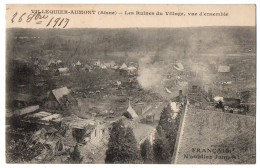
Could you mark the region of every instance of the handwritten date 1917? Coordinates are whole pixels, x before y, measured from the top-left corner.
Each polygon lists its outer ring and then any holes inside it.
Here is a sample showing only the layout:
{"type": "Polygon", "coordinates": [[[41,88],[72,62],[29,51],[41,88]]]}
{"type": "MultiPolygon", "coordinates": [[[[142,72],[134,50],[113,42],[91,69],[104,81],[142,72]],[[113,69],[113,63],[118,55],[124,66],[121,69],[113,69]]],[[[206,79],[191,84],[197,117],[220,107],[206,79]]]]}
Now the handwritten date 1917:
{"type": "Polygon", "coordinates": [[[12,23],[17,22],[24,22],[24,21],[28,23],[31,22],[35,21],[35,24],[46,24],[46,27],[61,28],[66,28],[70,20],[68,18],[58,17],[49,17],[49,15],[44,15],[40,13],[34,13],[26,14],[28,13],[23,13],[19,15],[18,16],[18,12],[16,12],[13,16],[11,20],[12,23]]]}

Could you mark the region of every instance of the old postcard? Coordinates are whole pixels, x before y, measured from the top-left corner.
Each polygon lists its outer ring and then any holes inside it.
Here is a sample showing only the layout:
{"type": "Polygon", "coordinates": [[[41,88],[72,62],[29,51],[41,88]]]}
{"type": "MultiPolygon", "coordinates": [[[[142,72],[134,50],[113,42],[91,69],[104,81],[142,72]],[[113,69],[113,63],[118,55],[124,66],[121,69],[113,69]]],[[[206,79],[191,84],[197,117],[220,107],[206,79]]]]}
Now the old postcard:
{"type": "Polygon", "coordinates": [[[18,4],[6,6],[6,147],[5,151],[6,163],[38,163],[52,163],[111,164],[115,163],[136,164],[256,164],[256,5],[250,5],[54,5],[39,5],[18,4]]]}

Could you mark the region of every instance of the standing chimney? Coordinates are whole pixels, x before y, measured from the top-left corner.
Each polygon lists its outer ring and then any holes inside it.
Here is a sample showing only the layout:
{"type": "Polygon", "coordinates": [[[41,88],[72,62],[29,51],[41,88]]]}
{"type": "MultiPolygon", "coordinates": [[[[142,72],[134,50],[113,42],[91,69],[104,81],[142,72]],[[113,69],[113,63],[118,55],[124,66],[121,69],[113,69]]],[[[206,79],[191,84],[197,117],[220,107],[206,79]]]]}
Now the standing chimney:
{"type": "Polygon", "coordinates": [[[179,90],[179,102],[182,102],[182,96],[183,98],[182,94],[182,90],[179,90]]]}
{"type": "Polygon", "coordinates": [[[179,95],[181,98],[182,94],[182,90],[179,90],[179,95]]]}
{"type": "Polygon", "coordinates": [[[213,95],[211,87],[208,91],[208,94],[210,101],[213,101],[213,95]]]}

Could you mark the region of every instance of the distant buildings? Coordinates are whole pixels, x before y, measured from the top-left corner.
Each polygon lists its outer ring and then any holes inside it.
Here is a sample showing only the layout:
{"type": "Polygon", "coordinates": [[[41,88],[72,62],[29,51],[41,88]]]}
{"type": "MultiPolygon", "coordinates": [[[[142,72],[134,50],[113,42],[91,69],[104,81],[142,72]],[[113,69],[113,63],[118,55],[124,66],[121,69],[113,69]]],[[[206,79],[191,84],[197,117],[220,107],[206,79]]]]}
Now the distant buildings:
{"type": "Polygon", "coordinates": [[[137,74],[137,68],[135,64],[133,63],[130,64],[130,66],[127,66],[126,63],[124,63],[119,67],[114,70],[120,74],[118,75],[125,76],[129,75],[133,75],[137,74]]]}
{"type": "Polygon", "coordinates": [[[54,61],[56,60],[53,59],[49,60],[49,61],[47,65],[49,68],[53,69],[57,68],[61,68],[64,67],[64,63],[60,60],[54,61]]]}
{"type": "Polygon", "coordinates": [[[220,65],[218,68],[218,72],[221,73],[226,73],[230,72],[230,66],[228,66],[220,65]]]}
{"type": "Polygon", "coordinates": [[[56,66],[56,62],[52,59],[48,62],[48,67],[55,67],[56,66]]]}
{"type": "Polygon", "coordinates": [[[57,68],[56,72],[55,70],[55,75],[57,76],[63,74],[63,75],[68,73],[69,72],[69,68],[63,67],[65,68],[57,68]]]}
{"type": "Polygon", "coordinates": [[[128,73],[129,75],[133,75],[137,74],[137,68],[132,66],[133,67],[128,67],[128,73]]]}
{"type": "Polygon", "coordinates": [[[98,60],[97,60],[93,62],[93,65],[99,67],[101,64],[102,63],[98,60]]]}
{"type": "Polygon", "coordinates": [[[184,69],[183,65],[180,63],[176,63],[174,66],[175,69],[179,71],[183,71],[184,69]]]}
{"type": "Polygon", "coordinates": [[[112,68],[116,65],[115,61],[108,61],[110,62],[105,62],[104,65],[108,68],[112,68]]]}
{"type": "Polygon", "coordinates": [[[61,68],[65,66],[64,65],[62,61],[61,60],[57,60],[56,63],[57,68],[61,68]]]}
{"type": "Polygon", "coordinates": [[[93,68],[91,66],[87,64],[81,69],[87,72],[91,72],[93,68]]]}
{"type": "Polygon", "coordinates": [[[118,69],[116,70],[120,73],[118,74],[124,76],[128,75],[128,68],[126,64],[124,62],[121,67],[118,69]]]}
{"type": "Polygon", "coordinates": [[[82,65],[82,64],[79,60],[76,64],[75,62],[75,66],[77,67],[81,67],[82,65]]]}

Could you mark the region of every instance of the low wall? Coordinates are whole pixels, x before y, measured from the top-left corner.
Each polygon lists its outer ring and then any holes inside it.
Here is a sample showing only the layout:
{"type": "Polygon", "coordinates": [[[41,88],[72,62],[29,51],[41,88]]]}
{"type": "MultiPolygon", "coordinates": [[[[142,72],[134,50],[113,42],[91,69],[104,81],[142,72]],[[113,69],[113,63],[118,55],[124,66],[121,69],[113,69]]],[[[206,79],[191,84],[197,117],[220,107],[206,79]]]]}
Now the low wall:
{"type": "Polygon", "coordinates": [[[197,109],[187,106],[186,107],[180,122],[180,126],[177,139],[175,148],[175,152],[173,156],[172,163],[183,164],[221,164],[244,163],[255,163],[256,143],[256,117],[243,115],[226,113],[215,111],[197,109]]]}

